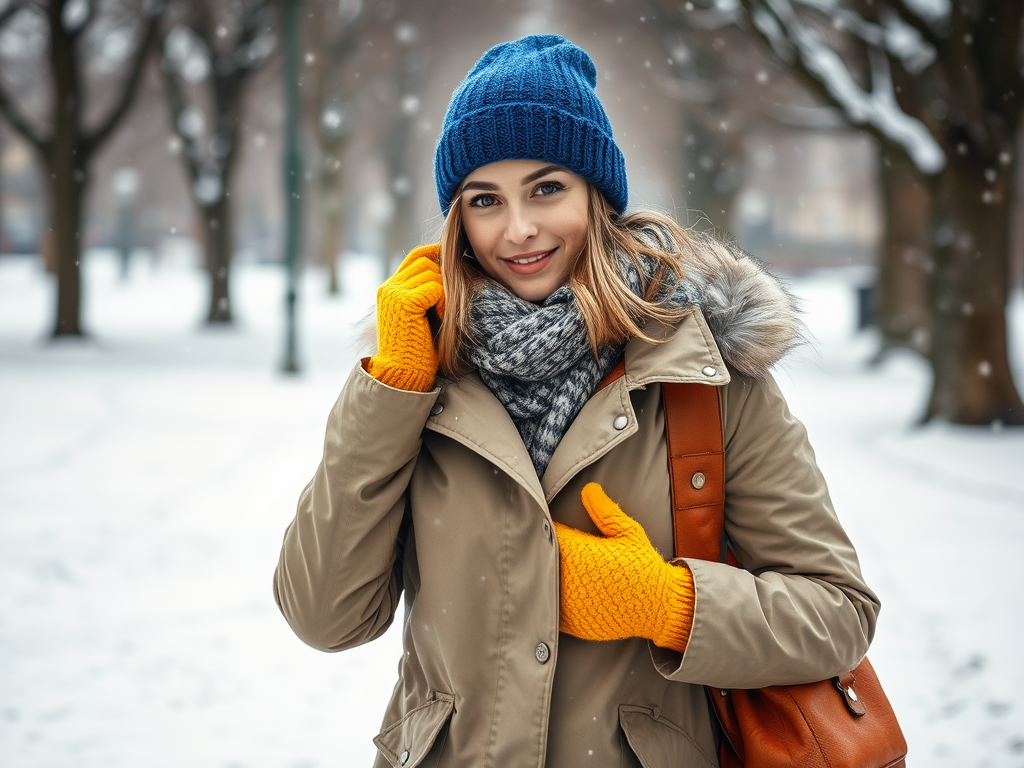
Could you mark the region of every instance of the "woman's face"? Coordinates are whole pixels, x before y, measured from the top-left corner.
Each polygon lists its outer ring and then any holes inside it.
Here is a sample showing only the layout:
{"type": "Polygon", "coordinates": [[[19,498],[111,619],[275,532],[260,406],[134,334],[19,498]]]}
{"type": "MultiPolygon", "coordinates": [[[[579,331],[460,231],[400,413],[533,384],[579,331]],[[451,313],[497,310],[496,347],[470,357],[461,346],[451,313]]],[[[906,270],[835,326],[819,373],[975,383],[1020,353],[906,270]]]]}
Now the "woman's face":
{"type": "Polygon", "coordinates": [[[579,176],[556,165],[530,160],[505,160],[483,166],[473,171],[463,183],[460,206],[463,226],[473,252],[484,271],[523,299],[534,302],[542,301],[567,281],[572,267],[586,244],[589,209],[588,183],[579,176]]]}

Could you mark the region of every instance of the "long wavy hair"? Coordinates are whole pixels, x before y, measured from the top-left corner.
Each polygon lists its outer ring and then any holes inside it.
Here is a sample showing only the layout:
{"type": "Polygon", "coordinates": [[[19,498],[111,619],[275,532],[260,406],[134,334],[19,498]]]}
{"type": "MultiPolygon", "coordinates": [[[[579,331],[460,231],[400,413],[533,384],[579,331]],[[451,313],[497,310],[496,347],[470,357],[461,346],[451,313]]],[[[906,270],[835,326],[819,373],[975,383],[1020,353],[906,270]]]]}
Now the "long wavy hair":
{"type": "MultiPolygon", "coordinates": [[[[636,336],[656,343],[644,333],[643,326],[651,319],[674,325],[689,311],[688,307],[672,306],[656,298],[663,295],[662,288],[686,277],[684,262],[694,243],[687,231],[666,215],[653,211],[641,211],[618,217],[601,192],[589,184],[589,209],[586,244],[571,266],[568,282],[585,321],[593,353],[610,344],[621,344],[636,336]],[[656,259],[656,265],[643,297],[633,293],[617,266],[617,254],[630,260],[642,275],[646,272],[640,261],[641,254],[656,259]]],[[[455,380],[472,370],[467,356],[468,350],[474,343],[470,319],[473,296],[482,281],[488,278],[473,255],[461,221],[461,187],[455,195],[441,229],[439,258],[445,293],[445,310],[436,339],[442,374],[455,380]]]]}

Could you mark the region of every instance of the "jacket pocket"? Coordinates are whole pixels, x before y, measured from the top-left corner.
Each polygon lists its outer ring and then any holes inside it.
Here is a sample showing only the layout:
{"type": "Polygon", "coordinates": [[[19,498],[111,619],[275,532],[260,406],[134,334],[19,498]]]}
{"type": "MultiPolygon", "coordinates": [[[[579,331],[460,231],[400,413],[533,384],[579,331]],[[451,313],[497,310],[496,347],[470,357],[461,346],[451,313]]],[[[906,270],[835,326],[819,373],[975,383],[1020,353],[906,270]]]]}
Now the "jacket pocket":
{"type": "Polygon", "coordinates": [[[414,768],[420,764],[430,751],[439,733],[450,717],[454,709],[454,695],[441,692],[432,692],[428,702],[409,711],[399,720],[386,728],[373,739],[374,744],[393,766],[400,768],[414,768]]]}
{"type": "Polygon", "coordinates": [[[689,734],[675,724],[660,717],[656,711],[650,708],[635,705],[621,704],[618,709],[620,726],[630,747],[644,768],[696,768],[701,767],[718,768],[718,761],[704,751],[689,734]]]}

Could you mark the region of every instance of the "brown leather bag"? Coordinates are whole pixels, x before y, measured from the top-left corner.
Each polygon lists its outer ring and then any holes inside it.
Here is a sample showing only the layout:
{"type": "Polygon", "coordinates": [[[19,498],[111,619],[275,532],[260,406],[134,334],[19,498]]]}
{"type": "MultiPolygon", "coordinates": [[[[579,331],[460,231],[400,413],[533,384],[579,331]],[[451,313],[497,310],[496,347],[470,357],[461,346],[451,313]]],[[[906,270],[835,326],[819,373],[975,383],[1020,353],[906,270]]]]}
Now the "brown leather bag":
{"type": "MultiPolygon", "coordinates": [[[[904,766],[908,747],[892,709],[867,658],[853,670],[841,676],[804,685],[775,686],[751,690],[706,688],[723,733],[719,757],[722,768],[781,768],[788,765],[803,768],[895,768],[904,766]]],[[[725,479],[723,436],[719,388],[704,384],[664,383],[663,405],[668,453],[676,556],[739,564],[727,549],[724,531],[725,479]]]]}

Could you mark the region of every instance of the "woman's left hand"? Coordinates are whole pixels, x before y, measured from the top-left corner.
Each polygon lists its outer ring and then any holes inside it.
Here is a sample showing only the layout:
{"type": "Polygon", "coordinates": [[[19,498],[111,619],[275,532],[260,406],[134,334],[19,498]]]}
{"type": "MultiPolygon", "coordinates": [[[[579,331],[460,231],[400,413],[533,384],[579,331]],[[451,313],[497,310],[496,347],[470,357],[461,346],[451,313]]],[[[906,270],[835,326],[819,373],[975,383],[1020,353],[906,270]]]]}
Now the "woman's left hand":
{"type": "Polygon", "coordinates": [[[634,637],[648,638],[660,646],[683,651],[687,643],[693,618],[694,593],[692,577],[688,569],[666,563],[651,543],[642,526],[619,508],[597,483],[590,483],[581,491],[582,502],[590,517],[604,536],[595,536],[559,523],[554,523],[559,543],[561,575],[560,630],[585,640],[613,640],[634,637]]]}

